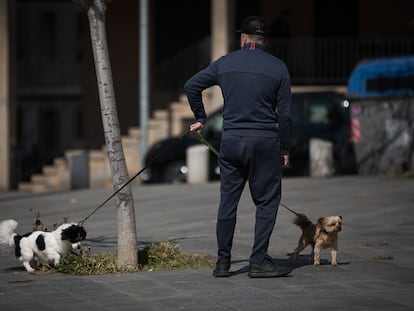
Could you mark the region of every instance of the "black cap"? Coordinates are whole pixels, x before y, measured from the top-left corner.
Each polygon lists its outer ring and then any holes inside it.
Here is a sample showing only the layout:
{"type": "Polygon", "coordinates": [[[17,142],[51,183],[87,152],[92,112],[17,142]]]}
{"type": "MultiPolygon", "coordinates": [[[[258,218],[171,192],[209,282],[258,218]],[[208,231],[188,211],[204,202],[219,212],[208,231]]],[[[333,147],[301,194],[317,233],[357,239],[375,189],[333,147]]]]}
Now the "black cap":
{"type": "Polygon", "coordinates": [[[244,19],[241,25],[241,29],[236,32],[242,33],[267,37],[268,33],[268,28],[262,18],[258,16],[249,16],[244,19]]]}

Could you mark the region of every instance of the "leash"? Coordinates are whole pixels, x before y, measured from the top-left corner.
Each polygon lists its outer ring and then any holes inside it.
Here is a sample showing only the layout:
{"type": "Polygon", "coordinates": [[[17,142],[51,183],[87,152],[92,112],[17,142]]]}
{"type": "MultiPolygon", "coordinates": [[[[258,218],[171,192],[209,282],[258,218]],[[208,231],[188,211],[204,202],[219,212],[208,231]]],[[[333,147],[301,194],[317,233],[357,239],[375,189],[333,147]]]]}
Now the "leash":
{"type": "Polygon", "coordinates": [[[157,154],[139,171],[117,190],[104,201],[96,208],[86,217],[81,221],[79,223],[80,226],[93,215],[109,201],[115,196],[123,189],[129,184],[137,177],[146,169],[157,159],[162,155],[173,145],[177,143],[181,140],[186,136],[192,132],[189,130],[185,132],[185,133],[178,137],[178,140],[174,140],[172,141],[166,146],[157,154]]]}
{"type": "MultiPolygon", "coordinates": [[[[117,190],[104,201],[97,207],[86,217],[78,223],[80,227],[81,225],[93,215],[109,201],[119,193],[123,189],[129,184],[144,171],[157,159],[162,155],[173,145],[177,143],[193,131],[189,130],[185,132],[185,133],[178,137],[178,140],[173,140],[157,154],[139,171],[117,190]]],[[[217,156],[219,156],[219,152],[201,135],[201,131],[197,130],[199,131],[194,132],[198,135],[198,140],[202,143],[217,156]]],[[[287,206],[281,203],[279,204],[286,209],[294,214],[299,216],[300,214],[287,207],[287,206]]]]}
{"type": "Polygon", "coordinates": [[[298,216],[300,216],[303,214],[300,214],[291,209],[282,203],[279,203],[279,205],[283,207],[292,213],[298,216]]]}
{"type": "Polygon", "coordinates": [[[219,152],[204,138],[201,134],[201,131],[200,130],[196,131],[196,132],[198,136],[198,140],[202,143],[207,146],[207,148],[211,150],[217,157],[219,156],[219,152]]]}

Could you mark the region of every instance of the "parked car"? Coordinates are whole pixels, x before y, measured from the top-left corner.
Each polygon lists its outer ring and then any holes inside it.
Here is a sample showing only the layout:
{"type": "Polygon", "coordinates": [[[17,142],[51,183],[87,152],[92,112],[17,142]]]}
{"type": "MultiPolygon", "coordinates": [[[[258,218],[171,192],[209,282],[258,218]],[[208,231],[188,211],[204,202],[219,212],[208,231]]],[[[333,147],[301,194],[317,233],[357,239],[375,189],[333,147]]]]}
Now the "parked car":
{"type": "MultiPolygon", "coordinates": [[[[349,135],[350,121],[349,104],[344,94],[333,92],[305,92],[305,93],[292,93],[292,108],[293,122],[292,145],[290,156],[290,168],[285,168],[284,176],[305,176],[309,174],[309,144],[311,138],[319,138],[333,142],[333,153],[335,174],[341,174],[356,173],[356,168],[353,150],[349,135]]],[[[141,175],[141,180],[145,183],[181,183],[186,182],[188,171],[186,164],[186,148],[201,143],[196,133],[192,133],[181,138],[177,137],[172,137],[158,141],[149,149],[145,157],[145,165],[149,166],[141,175]]],[[[219,151],[222,130],[222,110],[220,109],[209,115],[202,133],[203,138],[219,151]]],[[[210,163],[209,180],[218,180],[220,176],[216,154],[209,152],[210,163]]]]}

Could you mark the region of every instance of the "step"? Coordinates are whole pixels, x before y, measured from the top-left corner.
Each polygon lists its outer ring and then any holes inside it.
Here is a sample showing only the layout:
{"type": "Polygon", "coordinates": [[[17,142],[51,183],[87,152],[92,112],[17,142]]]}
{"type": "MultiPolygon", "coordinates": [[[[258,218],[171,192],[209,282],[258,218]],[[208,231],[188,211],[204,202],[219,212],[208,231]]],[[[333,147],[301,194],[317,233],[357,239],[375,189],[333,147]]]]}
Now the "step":
{"type": "MultiPolygon", "coordinates": [[[[189,105],[188,103],[188,99],[186,95],[187,94],[181,94],[179,97],[179,102],[183,103],[187,105],[189,105]]],[[[204,97],[204,94],[203,95],[204,97]]]]}
{"type": "Polygon", "coordinates": [[[20,182],[18,185],[18,191],[21,192],[32,192],[32,184],[29,182],[20,182]]]}
{"type": "Polygon", "coordinates": [[[89,153],[89,185],[91,189],[102,188],[108,188],[112,187],[112,180],[111,173],[107,156],[105,149],[103,146],[102,150],[91,150],[89,153]]]}
{"type": "Polygon", "coordinates": [[[61,170],[58,168],[54,166],[45,166],[42,168],[43,176],[44,176],[46,181],[46,185],[52,190],[62,190],[63,186],[61,183],[61,175],[63,174],[63,170],[61,170]]]}
{"type": "Polygon", "coordinates": [[[47,165],[42,168],[42,174],[46,176],[50,176],[55,175],[58,173],[59,169],[56,167],[51,165],[47,165]]]}
{"type": "Polygon", "coordinates": [[[32,183],[31,190],[32,193],[38,193],[47,192],[51,190],[45,185],[44,184],[32,183]]]}
{"type": "Polygon", "coordinates": [[[181,116],[182,115],[192,115],[192,113],[191,109],[189,105],[181,102],[173,102],[170,107],[171,111],[172,118],[176,118],[181,116]]]}
{"type": "Polygon", "coordinates": [[[141,136],[141,131],[139,127],[132,127],[128,129],[128,135],[130,138],[134,138],[139,140],[141,136]]]}
{"type": "Polygon", "coordinates": [[[130,136],[124,136],[120,139],[122,139],[122,145],[124,149],[127,148],[139,148],[140,142],[139,140],[135,138],[131,138],[130,136]]]}
{"type": "Polygon", "coordinates": [[[36,192],[34,193],[42,192],[46,192],[48,189],[46,176],[39,174],[35,174],[31,176],[31,192],[36,192]]]}
{"type": "Polygon", "coordinates": [[[44,175],[40,174],[35,174],[31,176],[31,182],[34,183],[45,183],[46,179],[46,177],[44,175]]]}
{"type": "Polygon", "coordinates": [[[61,157],[57,158],[55,158],[54,161],[53,165],[56,169],[60,171],[61,170],[66,170],[67,168],[67,160],[65,158],[61,157]]]}
{"type": "Polygon", "coordinates": [[[158,120],[168,121],[169,115],[168,111],[164,109],[158,109],[153,112],[153,119],[158,120]]]}
{"type": "Polygon", "coordinates": [[[85,155],[89,152],[83,149],[71,149],[66,151],[65,150],[64,156],[65,154],[65,158],[67,161],[72,157],[81,155],[85,155]]]}
{"type": "Polygon", "coordinates": [[[150,120],[148,124],[148,146],[152,146],[155,142],[165,138],[169,136],[169,131],[168,124],[165,122],[161,120],[150,120]]]}

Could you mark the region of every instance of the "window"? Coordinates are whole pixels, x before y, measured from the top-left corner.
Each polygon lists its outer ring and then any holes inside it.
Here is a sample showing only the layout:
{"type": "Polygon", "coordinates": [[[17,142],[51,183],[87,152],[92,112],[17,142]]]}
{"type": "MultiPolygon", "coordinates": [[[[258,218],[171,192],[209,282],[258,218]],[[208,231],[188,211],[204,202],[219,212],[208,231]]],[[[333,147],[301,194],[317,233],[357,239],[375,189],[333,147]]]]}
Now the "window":
{"type": "Polygon", "coordinates": [[[329,115],[328,108],[326,105],[317,103],[315,104],[310,105],[309,110],[309,123],[312,124],[329,124],[329,115]]]}

